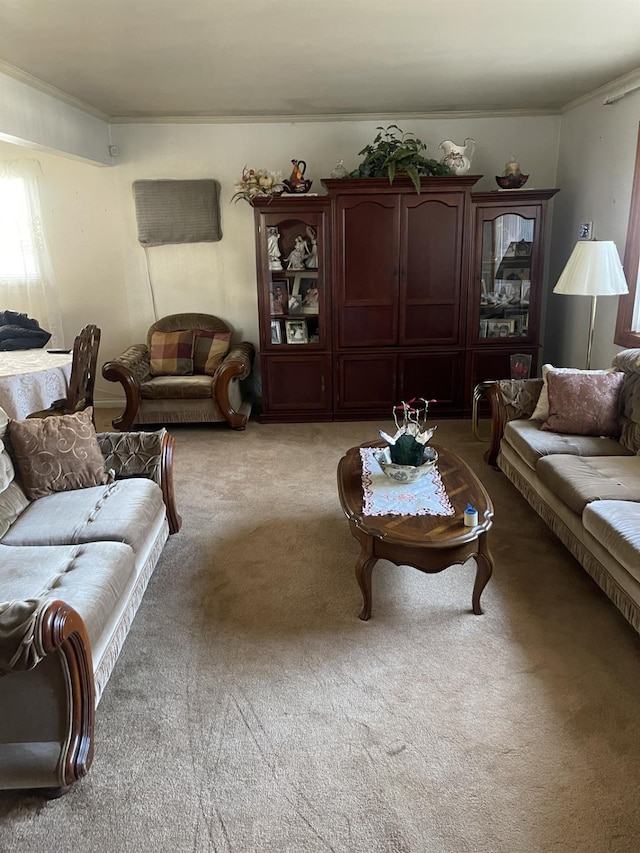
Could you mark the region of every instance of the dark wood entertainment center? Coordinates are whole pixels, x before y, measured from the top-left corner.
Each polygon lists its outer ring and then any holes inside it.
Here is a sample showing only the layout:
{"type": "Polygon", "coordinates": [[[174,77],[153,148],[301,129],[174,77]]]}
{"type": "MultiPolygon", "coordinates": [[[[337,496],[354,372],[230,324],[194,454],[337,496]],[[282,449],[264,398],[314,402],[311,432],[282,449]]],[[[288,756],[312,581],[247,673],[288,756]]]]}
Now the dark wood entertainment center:
{"type": "Polygon", "coordinates": [[[254,201],[256,233],[261,370],[263,387],[261,419],[266,422],[374,419],[388,417],[394,404],[415,397],[434,399],[433,414],[454,417],[470,415],[474,387],[484,380],[510,377],[512,355],[531,356],[531,376],[537,371],[545,253],[545,227],[548,203],[558,189],[472,192],[481,175],[423,178],[419,195],[409,179],[323,179],[326,196],[287,195],[268,201],[254,201]],[[295,254],[297,236],[308,265],[295,254]]]}

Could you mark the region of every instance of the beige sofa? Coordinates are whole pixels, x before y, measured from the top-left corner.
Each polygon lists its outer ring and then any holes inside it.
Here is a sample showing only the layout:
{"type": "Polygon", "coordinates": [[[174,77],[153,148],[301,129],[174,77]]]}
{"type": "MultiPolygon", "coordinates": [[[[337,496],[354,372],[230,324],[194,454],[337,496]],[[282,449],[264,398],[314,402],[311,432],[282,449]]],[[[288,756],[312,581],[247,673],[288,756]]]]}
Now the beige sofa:
{"type": "MultiPolygon", "coordinates": [[[[0,445],[0,697],[0,788],[39,788],[57,796],[88,772],[93,756],[95,711],[169,533],[178,531],[181,522],[173,497],[172,462],[174,439],[163,429],[157,432],[98,433],[100,449],[113,479],[106,484],[52,493],[29,501],[19,481],[16,455],[0,445]]],[[[10,443],[6,414],[0,409],[0,439],[10,443]]]]}
{"type": "Polygon", "coordinates": [[[623,350],[614,358],[613,367],[624,374],[619,395],[618,436],[577,435],[542,430],[543,421],[531,419],[543,386],[542,379],[498,381],[489,391],[492,410],[492,442],[485,459],[500,468],[612,601],[636,630],[640,629],[640,349],[623,350]]]}

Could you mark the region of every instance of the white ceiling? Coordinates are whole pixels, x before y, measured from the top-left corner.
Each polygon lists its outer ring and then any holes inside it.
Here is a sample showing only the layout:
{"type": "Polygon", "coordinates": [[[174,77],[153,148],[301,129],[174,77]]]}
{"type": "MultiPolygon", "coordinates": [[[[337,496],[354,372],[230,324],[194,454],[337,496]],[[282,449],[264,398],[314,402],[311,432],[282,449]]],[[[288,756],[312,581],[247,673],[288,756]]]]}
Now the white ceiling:
{"type": "Polygon", "coordinates": [[[28,80],[33,77],[111,118],[192,117],[282,118],[360,115],[431,114],[441,112],[555,111],[578,98],[640,68],[640,0],[438,0],[177,0],[0,0],[0,69],[28,80]]]}

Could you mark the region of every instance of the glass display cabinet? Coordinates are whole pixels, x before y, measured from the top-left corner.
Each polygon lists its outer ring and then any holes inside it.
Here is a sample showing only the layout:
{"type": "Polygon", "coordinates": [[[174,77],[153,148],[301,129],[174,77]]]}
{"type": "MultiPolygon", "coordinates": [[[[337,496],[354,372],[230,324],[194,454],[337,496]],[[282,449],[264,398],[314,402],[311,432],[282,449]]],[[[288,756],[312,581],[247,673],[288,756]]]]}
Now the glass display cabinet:
{"type": "Polygon", "coordinates": [[[262,408],[260,416],[262,421],[311,420],[332,420],[332,393],[329,318],[329,291],[327,230],[328,198],[322,197],[282,196],[271,200],[254,201],[260,334],[260,358],[262,382],[262,408]]]}
{"type": "Polygon", "coordinates": [[[558,190],[522,190],[472,193],[475,226],[470,308],[467,343],[471,361],[466,399],[471,400],[473,388],[479,383],[502,378],[524,378],[537,375],[545,258],[545,226],[548,202],[558,190]]]}

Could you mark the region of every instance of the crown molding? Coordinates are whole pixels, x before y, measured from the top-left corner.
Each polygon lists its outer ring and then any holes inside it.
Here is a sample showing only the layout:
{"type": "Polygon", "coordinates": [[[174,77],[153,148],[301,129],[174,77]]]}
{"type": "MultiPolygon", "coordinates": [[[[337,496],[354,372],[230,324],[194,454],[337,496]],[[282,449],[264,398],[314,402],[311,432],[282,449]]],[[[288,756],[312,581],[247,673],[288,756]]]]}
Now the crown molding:
{"type": "Polygon", "coordinates": [[[605,84],[604,85],[569,102],[563,106],[561,112],[565,113],[602,96],[603,99],[609,96],[613,98],[612,103],[628,93],[626,90],[632,91],[636,88],[640,88],[640,67],[630,72],[605,84]]]}
{"type": "Polygon", "coordinates": [[[393,121],[411,119],[415,120],[514,117],[520,117],[548,115],[561,115],[562,107],[551,107],[544,109],[460,110],[424,112],[376,113],[341,113],[310,115],[292,115],[288,114],[276,115],[200,115],[110,116],[111,124],[187,124],[280,123],[306,123],[368,121],[393,121]]]}
{"type": "Polygon", "coordinates": [[[1,59],[0,60],[0,73],[4,74],[62,102],[70,106],[93,116],[107,123],[111,121],[110,116],[92,106],[45,82],[1,59]]]}

